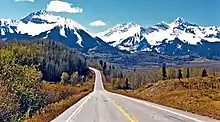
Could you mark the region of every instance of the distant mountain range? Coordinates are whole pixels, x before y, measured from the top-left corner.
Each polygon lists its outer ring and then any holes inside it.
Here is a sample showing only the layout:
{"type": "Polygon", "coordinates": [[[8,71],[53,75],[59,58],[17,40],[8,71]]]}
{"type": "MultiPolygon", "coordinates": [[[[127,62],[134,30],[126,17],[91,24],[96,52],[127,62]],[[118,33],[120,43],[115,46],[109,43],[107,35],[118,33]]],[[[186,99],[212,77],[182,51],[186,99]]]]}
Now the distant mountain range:
{"type": "MultiPolygon", "coordinates": [[[[215,53],[219,46],[220,38],[220,27],[210,26],[212,27],[204,27],[194,24],[188,22],[181,18],[177,18],[176,20],[169,24],[165,22],[163,22],[147,27],[142,26],[132,22],[129,23],[119,24],[114,27],[109,29],[106,31],[96,34],[99,37],[112,46],[118,48],[122,50],[126,50],[130,52],[147,51],[153,51],[164,54],[175,55],[182,55],[196,53],[205,53],[205,55],[212,54],[210,53],[215,53]]],[[[217,51],[219,53],[220,51],[217,51]]]]}
{"type": "Polygon", "coordinates": [[[83,26],[73,20],[58,16],[55,16],[51,14],[44,10],[40,10],[42,11],[38,11],[31,13],[25,17],[19,20],[4,19],[0,19],[0,38],[4,40],[24,40],[41,39],[41,38],[54,40],[60,42],[61,42],[72,48],[76,48],[83,51],[87,51],[91,49],[104,46],[109,46],[105,42],[100,39],[87,31],[83,26]]]}
{"type": "Polygon", "coordinates": [[[32,12],[25,17],[19,20],[4,19],[0,19],[0,39],[5,40],[18,40],[47,39],[51,39],[63,43],[72,48],[75,48],[87,52],[94,51],[105,52],[107,51],[116,53],[122,51],[133,53],[138,52],[145,51],[157,53],[174,56],[179,55],[196,55],[209,58],[219,59],[220,55],[220,27],[213,26],[209,27],[205,27],[195,24],[190,23],[181,18],[178,18],[170,24],[163,22],[147,27],[139,25],[133,22],[121,24],[116,25],[115,27],[111,28],[106,31],[99,33],[95,35],[91,33],[78,23],[70,19],[58,16],[54,16],[46,11],[42,10],[40,11],[32,12]]]}

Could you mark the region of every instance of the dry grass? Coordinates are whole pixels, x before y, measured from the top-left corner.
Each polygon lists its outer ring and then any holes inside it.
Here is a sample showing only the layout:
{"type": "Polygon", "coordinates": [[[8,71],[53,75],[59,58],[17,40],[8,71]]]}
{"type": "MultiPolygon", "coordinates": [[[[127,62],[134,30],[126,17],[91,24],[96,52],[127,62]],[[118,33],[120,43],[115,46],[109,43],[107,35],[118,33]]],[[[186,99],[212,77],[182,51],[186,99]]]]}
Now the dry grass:
{"type": "Polygon", "coordinates": [[[44,84],[42,88],[47,95],[46,96],[46,101],[47,101],[49,105],[42,109],[30,118],[27,118],[26,117],[25,122],[49,122],[58,116],[70,107],[77,102],[82,98],[87,95],[91,92],[93,91],[93,86],[95,78],[94,74],[91,79],[86,83],[82,85],[72,86],[74,85],[55,84],[47,84],[49,83],[44,84]]]}
{"type": "Polygon", "coordinates": [[[105,84],[105,88],[110,91],[113,92],[125,95],[132,97],[153,102],[160,104],[187,111],[211,117],[218,119],[220,119],[220,77],[208,77],[206,78],[198,78],[182,79],[181,81],[177,79],[161,81],[154,83],[148,84],[139,88],[135,90],[113,90],[110,84],[105,84]]]}
{"type": "Polygon", "coordinates": [[[45,83],[42,85],[42,89],[45,95],[45,100],[46,104],[49,104],[54,103],[61,100],[66,99],[71,96],[76,95],[84,91],[89,91],[90,88],[91,90],[92,85],[87,83],[87,84],[76,86],[75,86],[68,84],[55,84],[45,83]]]}
{"type": "Polygon", "coordinates": [[[91,92],[89,91],[85,92],[83,92],[77,95],[73,95],[73,96],[67,99],[63,100],[62,100],[58,103],[48,105],[48,106],[43,109],[38,113],[36,114],[31,118],[25,120],[25,122],[49,122],[58,116],[66,110],[75,103],[85,96],[89,93],[91,92]]]}

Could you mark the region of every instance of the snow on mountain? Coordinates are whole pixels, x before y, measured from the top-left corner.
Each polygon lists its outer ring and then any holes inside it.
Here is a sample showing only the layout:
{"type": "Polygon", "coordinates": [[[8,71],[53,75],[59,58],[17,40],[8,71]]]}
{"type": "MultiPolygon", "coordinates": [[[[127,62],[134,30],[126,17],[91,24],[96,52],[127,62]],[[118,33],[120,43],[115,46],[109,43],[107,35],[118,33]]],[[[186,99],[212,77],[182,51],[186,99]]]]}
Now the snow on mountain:
{"type": "Polygon", "coordinates": [[[128,22],[130,23],[119,24],[112,28],[104,32],[96,34],[98,35],[95,35],[101,38],[106,42],[110,44],[111,46],[116,47],[117,47],[122,50],[133,51],[137,50],[137,49],[141,50],[147,48],[148,44],[143,35],[146,33],[146,30],[142,27],[140,25],[136,24],[133,22],[128,22]]]}
{"type": "MultiPolygon", "coordinates": [[[[57,26],[65,27],[60,31],[62,31],[67,27],[74,30],[75,29],[79,29],[84,30],[88,33],[89,33],[83,26],[76,22],[70,19],[58,16],[53,15],[48,12],[44,10],[40,10],[42,11],[37,11],[29,14],[20,20],[20,21],[17,25],[17,31],[20,32],[22,33],[20,34],[24,34],[26,33],[33,36],[38,35],[42,32],[44,32],[52,29],[57,26]],[[35,28],[32,30],[30,30],[30,26],[31,27],[35,28]]],[[[65,36],[64,32],[60,32],[63,33],[61,34],[65,36]]],[[[90,35],[92,35],[91,33],[90,35]]]]}
{"type": "Polygon", "coordinates": [[[44,26],[47,25],[49,25],[42,29],[46,30],[48,30],[52,27],[49,26],[68,26],[71,29],[77,29],[86,30],[83,26],[76,22],[70,19],[58,16],[53,15],[44,10],[42,10],[40,11],[34,12],[21,19],[21,21],[28,25],[29,24],[34,24],[38,26],[40,25],[44,26]]]}
{"type": "Polygon", "coordinates": [[[100,46],[100,42],[98,42],[95,36],[87,31],[83,26],[73,20],[66,18],[58,16],[53,15],[44,10],[33,12],[23,18],[19,20],[4,19],[0,20],[0,39],[5,39],[12,40],[10,39],[23,40],[27,39],[26,40],[34,38],[49,38],[63,43],[73,48],[78,48],[88,50],[89,48],[93,48],[99,46],[100,46]]]}
{"type": "Polygon", "coordinates": [[[114,45],[117,46],[115,45],[122,43],[120,42],[127,38],[139,31],[140,31],[140,27],[142,26],[136,24],[132,22],[129,23],[119,24],[112,28],[104,32],[98,33],[97,36],[102,36],[102,37],[106,42],[111,43],[115,43],[112,45],[114,45]]]}
{"type": "MultiPolygon", "coordinates": [[[[169,28],[165,30],[159,29],[159,31],[155,31],[149,34],[148,33],[147,39],[151,45],[157,45],[161,44],[163,40],[175,40],[173,39],[178,38],[181,40],[185,43],[188,43],[192,45],[196,45],[196,44],[201,42],[201,39],[208,40],[206,41],[213,42],[220,41],[220,38],[216,38],[206,36],[208,35],[215,35],[220,32],[213,29],[212,31],[210,28],[211,27],[202,27],[198,25],[194,24],[191,24],[185,21],[181,18],[177,18],[175,21],[169,24],[167,24],[169,28]],[[153,43],[156,41],[155,40],[160,42],[158,43],[153,43]]],[[[216,28],[218,27],[213,27],[216,28]]]]}
{"type": "MultiPolygon", "coordinates": [[[[159,46],[165,43],[169,44],[173,43],[173,41],[177,39],[181,41],[181,43],[187,44],[190,45],[195,45],[203,43],[202,40],[206,40],[208,42],[220,42],[220,31],[219,27],[212,26],[210,27],[204,27],[194,24],[190,23],[186,21],[182,18],[178,18],[171,23],[162,22],[152,26],[146,27],[136,24],[132,22],[129,23],[119,24],[114,27],[107,30],[107,31],[96,34],[99,37],[109,44],[114,47],[118,47],[120,49],[130,51],[130,52],[145,51],[157,50],[157,53],[159,50],[159,46]],[[143,46],[143,42],[144,44],[146,46],[143,46]],[[126,41],[126,43],[123,42],[126,41]]],[[[180,50],[181,50],[180,45],[179,43],[176,47],[180,50]]]]}
{"type": "Polygon", "coordinates": [[[89,32],[81,25],[75,21],[70,19],[58,16],[52,15],[46,11],[42,10],[31,13],[19,20],[5,19],[0,19],[0,39],[7,40],[25,40],[40,39],[42,38],[47,39],[51,39],[63,43],[72,48],[76,48],[85,51],[96,51],[103,52],[107,53],[112,52],[116,53],[122,50],[128,51],[132,53],[142,51],[148,51],[157,52],[162,54],[173,55],[184,55],[197,54],[202,56],[211,57],[220,57],[220,52],[219,48],[220,44],[220,27],[212,26],[208,27],[204,27],[199,25],[190,23],[181,18],[177,18],[177,19],[170,23],[162,22],[151,26],[145,27],[132,22],[121,24],[116,25],[115,27],[111,28],[104,32],[99,33],[94,35],[89,32]]]}

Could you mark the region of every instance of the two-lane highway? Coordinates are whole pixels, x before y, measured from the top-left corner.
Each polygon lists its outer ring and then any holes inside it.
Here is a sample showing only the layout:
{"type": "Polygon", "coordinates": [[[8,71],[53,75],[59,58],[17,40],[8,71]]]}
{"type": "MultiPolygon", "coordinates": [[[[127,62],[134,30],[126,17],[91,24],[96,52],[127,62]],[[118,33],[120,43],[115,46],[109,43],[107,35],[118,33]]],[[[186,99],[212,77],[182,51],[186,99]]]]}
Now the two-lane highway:
{"type": "Polygon", "coordinates": [[[136,99],[108,92],[104,89],[100,72],[93,68],[89,68],[94,71],[96,75],[94,91],[82,99],[59,116],[51,122],[130,122],[186,122],[217,122],[217,120],[202,116],[190,113],[175,109],[156,104],[136,99]]]}

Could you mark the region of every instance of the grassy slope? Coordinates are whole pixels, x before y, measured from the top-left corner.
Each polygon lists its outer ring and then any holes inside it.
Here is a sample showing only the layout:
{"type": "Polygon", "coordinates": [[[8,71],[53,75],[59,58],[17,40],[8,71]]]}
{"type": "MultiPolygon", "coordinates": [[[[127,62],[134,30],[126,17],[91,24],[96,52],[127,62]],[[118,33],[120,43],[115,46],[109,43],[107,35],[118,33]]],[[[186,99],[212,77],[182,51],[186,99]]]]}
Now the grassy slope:
{"type": "Polygon", "coordinates": [[[51,104],[44,108],[39,112],[36,114],[31,118],[25,120],[25,122],[41,122],[39,121],[45,122],[49,122],[58,116],[74,104],[78,101],[85,96],[91,92],[89,91],[85,92],[83,92],[76,95],[74,95],[64,100],[61,100],[60,102],[53,104],[51,104]]]}
{"type": "Polygon", "coordinates": [[[204,115],[218,119],[220,119],[220,77],[208,78],[198,78],[182,79],[181,81],[177,79],[161,81],[158,82],[153,84],[148,84],[139,88],[135,90],[113,90],[110,84],[105,84],[105,88],[110,91],[113,92],[121,94],[140,99],[145,100],[164,105],[183,110],[199,114],[204,115]]]}
{"type": "Polygon", "coordinates": [[[51,99],[49,100],[54,102],[45,107],[40,110],[40,111],[30,118],[26,118],[25,122],[49,122],[58,116],[70,107],[77,102],[82,98],[87,95],[91,92],[93,91],[93,85],[95,78],[93,74],[93,78],[89,81],[83,85],[78,87],[70,85],[54,84],[46,84],[43,89],[50,95],[47,96],[51,96],[47,99],[51,99]],[[70,95],[67,95],[68,94],[70,95]],[[64,97],[65,96],[67,97],[64,97]]]}

